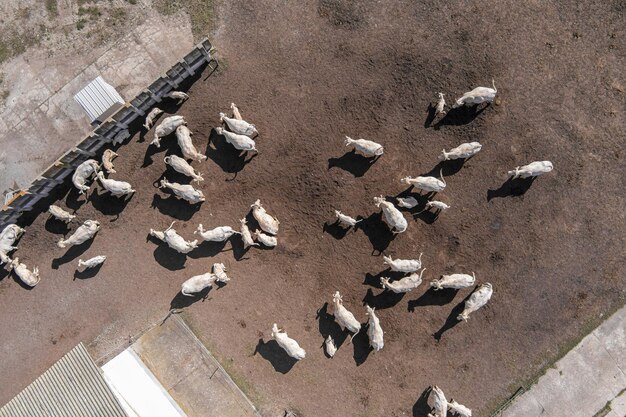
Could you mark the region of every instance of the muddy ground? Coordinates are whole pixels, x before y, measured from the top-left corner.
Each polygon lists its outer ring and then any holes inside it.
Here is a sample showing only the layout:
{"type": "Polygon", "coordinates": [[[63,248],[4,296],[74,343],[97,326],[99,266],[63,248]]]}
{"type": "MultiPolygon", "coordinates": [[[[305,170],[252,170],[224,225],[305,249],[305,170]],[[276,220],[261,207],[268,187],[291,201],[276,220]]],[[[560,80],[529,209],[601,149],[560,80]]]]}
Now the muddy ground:
{"type": "Polygon", "coordinates": [[[162,157],[178,150],[172,137],[156,153],[139,133],[120,149],[113,178],[128,180],[139,190],[126,204],[95,190],[87,203],[72,190],[59,203],[76,211],[79,219],[97,218],[103,225],[94,241],[67,252],[54,246],[65,230],[42,214],[29,225],[15,256],[41,270],[42,282],[30,292],[4,273],[0,286],[0,355],[0,402],[5,402],[78,342],[86,340],[97,355],[107,355],[123,346],[128,337],[162,318],[171,307],[183,309],[185,318],[265,415],[274,416],[289,408],[304,416],[425,416],[424,390],[433,383],[483,417],[624,301],[625,170],[624,157],[623,3],[617,2],[560,2],[479,4],[427,2],[343,2],[326,0],[289,3],[232,1],[219,5],[217,28],[213,38],[223,62],[219,72],[202,76],[190,89],[191,98],[176,112],[187,117],[196,144],[210,159],[195,165],[207,180],[200,185],[208,201],[194,208],[153,187],[162,176],[184,182],[182,177],[166,169],[162,157]],[[197,226],[235,225],[258,197],[280,221],[279,246],[273,250],[252,249],[244,252],[239,238],[223,245],[203,245],[185,257],[146,237],[150,228],[164,229],[176,218],[176,230],[189,239],[197,226]],[[410,227],[397,237],[389,233],[371,199],[377,195],[392,197],[409,192],[398,179],[438,171],[442,168],[448,187],[436,197],[452,206],[443,214],[404,212],[410,227]],[[376,307],[385,333],[385,348],[370,354],[364,332],[351,341],[335,327],[325,304],[338,289],[349,309],[365,323],[364,302],[376,307]],[[426,283],[444,273],[475,271],[479,283],[492,282],[495,291],[489,306],[473,314],[467,324],[454,321],[471,290],[431,292],[426,283]],[[383,293],[376,281],[386,273],[381,254],[409,258],[422,253],[426,270],[422,287],[402,297],[383,293]],[[258,126],[258,156],[243,160],[212,129],[232,101],[239,104],[244,117],[258,126]],[[431,120],[435,92],[445,92],[448,102],[477,85],[489,85],[494,77],[499,96],[493,106],[450,113],[446,118],[431,120]],[[220,261],[228,264],[232,282],[209,293],[205,301],[177,296],[181,282],[220,261]],[[277,322],[308,351],[306,359],[294,364],[269,339],[273,322],[277,322]],[[518,165],[545,159],[553,161],[555,170],[533,182],[506,182],[506,171],[518,165]],[[373,164],[345,150],[342,136],[365,137],[383,143],[386,153],[373,164]],[[440,151],[468,141],[480,141],[484,150],[464,164],[437,165],[440,151]],[[334,208],[364,219],[355,231],[344,232],[332,224],[334,208]],[[75,273],[78,259],[106,253],[108,259],[97,273],[75,273]],[[326,358],[320,346],[328,333],[342,341],[335,359],[326,358]]]}

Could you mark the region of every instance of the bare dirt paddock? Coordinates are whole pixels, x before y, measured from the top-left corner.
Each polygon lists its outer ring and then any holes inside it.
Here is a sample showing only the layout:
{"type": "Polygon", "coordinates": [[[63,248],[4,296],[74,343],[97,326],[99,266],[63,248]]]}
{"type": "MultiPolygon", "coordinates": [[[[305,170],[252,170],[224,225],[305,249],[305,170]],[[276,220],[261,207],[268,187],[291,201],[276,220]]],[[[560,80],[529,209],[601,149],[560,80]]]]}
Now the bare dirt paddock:
{"type": "Polygon", "coordinates": [[[589,2],[507,2],[473,5],[462,2],[320,2],[231,1],[219,6],[215,42],[223,59],[220,71],[207,78],[205,73],[190,89],[191,98],[177,111],[188,119],[195,143],[210,157],[196,166],[206,180],[201,186],[208,200],[197,208],[173,199],[153,186],[162,177],[183,180],[165,168],[162,157],[177,150],[173,137],[157,153],[139,133],[117,153],[115,178],[129,181],[139,190],[127,204],[95,191],[87,203],[72,190],[59,203],[77,211],[79,219],[97,218],[103,226],[93,242],[67,252],[54,246],[63,231],[44,214],[32,221],[15,254],[29,266],[39,265],[42,281],[28,292],[4,272],[0,287],[0,376],[0,403],[9,399],[78,341],[88,341],[102,355],[121,347],[126,339],[163,317],[171,307],[183,308],[186,319],[266,416],[274,416],[287,407],[305,416],[388,416],[425,415],[423,392],[431,383],[484,416],[624,301],[625,206],[624,123],[624,57],[623,4],[617,1],[589,2]],[[398,179],[440,170],[436,159],[441,150],[477,139],[484,149],[467,163],[442,166],[448,186],[438,197],[453,207],[439,216],[407,213],[409,231],[394,237],[381,221],[371,198],[382,194],[392,198],[407,190],[398,179]],[[489,305],[458,325],[454,320],[470,290],[433,293],[425,285],[404,297],[383,294],[376,281],[384,269],[381,253],[410,258],[424,252],[426,282],[444,273],[475,271],[479,282],[492,282],[495,293],[489,305]],[[237,225],[257,197],[281,221],[277,249],[244,251],[238,238],[223,246],[203,245],[185,257],[146,237],[150,228],[164,229],[176,218],[178,232],[191,239],[196,226],[237,225]],[[347,305],[364,323],[366,302],[376,307],[386,336],[383,351],[369,354],[365,333],[342,343],[334,359],[327,359],[320,348],[327,333],[339,334],[324,306],[338,289],[347,305]],[[257,157],[243,161],[212,129],[232,101],[240,105],[244,117],[257,124],[260,134],[257,157]],[[441,90],[449,101],[477,85],[488,85],[495,78],[499,99],[480,113],[457,112],[440,122],[430,120],[429,102],[441,90]],[[220,261],[227,263],[232,281],[195,304],[177,294],[183,281],[220,261]],[[552,160],[555,170],[531,183],[505,184],[506,170],[536,160],[552,160]],[[374,165],[344,151],[343,135],[374,139],[385,145],[385,153],[374,165]],[[269,338],[272,322],[277,322],[308,351],[306,359],[293,365],[269,338]],[[334,208],[365,219],[356,231],[343,234],[332,225],[334,208]],[[103,254],[109,257],[96,275],[75,273],[77,259],[103,254]]]}

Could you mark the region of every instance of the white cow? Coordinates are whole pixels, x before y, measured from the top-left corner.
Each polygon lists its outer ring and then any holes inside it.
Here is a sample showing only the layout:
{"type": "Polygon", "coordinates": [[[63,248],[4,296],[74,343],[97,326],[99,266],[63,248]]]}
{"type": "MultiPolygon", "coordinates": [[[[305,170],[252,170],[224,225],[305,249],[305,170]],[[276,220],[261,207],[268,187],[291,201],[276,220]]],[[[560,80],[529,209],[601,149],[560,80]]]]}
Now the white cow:
{"type": "Polygon", "coordinates": [[[517,167],[513,170],[508,172],[508,174],[512,179],[521,178],[535,177],[549,172],[553,170],[553,164],[549,161],[535,161],[527,165],[521,167],[517,167]]]}
{"type": "Polygon", "coordinates": [[[235,103],[231,103],[230,107],[233,113],[233,118],[239,120],[243,120],[239,110],[235,103]]]}
{"type": "Polygon", "coordinates": [[[184,175],[191,177],[193,181],[199,182],[204,180],[201,174],[197,173],[191,165],[184,159],[175,155],[165,156],[164,161],[165,163],[170,166],[176,171],[184,175]]]}
{"type": "Polygon", "coordinates": [[[247,222],[245,218],[240,219],[240,232],[244,246],[244,249],[249,247],[252,246],[259,246],[259,243],[254,242],[250,231],[247,225],[247,222]]]}
{"type": "Polygon", "coordinates": [[[431,387],[430,397],[430,401],[432,404],[433,409],[431,413],[428,414],[428,417],[447,417],[447,413],[448,403],[446,399],[445,395],[441,389],[435,385],[431,387]]]}
{"type": "Polygon", "coordinates": [[[457,320],[467,321],[470,314],[476,311],[482,307],[487,304],[491,297],[493,292],[492,286],[490,283],[486,283],[479,286],[470,296],[465,302],[465,306],[463,312],[457,316],[457,320]]]}
{"type": "Polygon", "coordinates": [[[407,197],[405,198],[399,197],[395,199],[398,201],[398,206],[409,209],[413,209],[414,208],[419,204],[418,200],[413,197],[407,197]]]}
{"type": "Polygon", "coordinates": [[[406,293],[411,291],[417,288],[422,282],[422,276],[426,268],[423,268],[420,274],[414,273],[397,281],[391,282],[389,278],[381,277],[381,284],[384,289],[393,291],[395,293],[406,293]]]}
{"type": "Polygon", "coordinates": [[[65,210],[58,206],[54,205],[50,205],[48,209],[48,211],[51,215],[57,219],[67,223],[71,222],[77,216],[71,214],[65,210]]]}
{"type": "Polygon", "coordinates": [[[366,304],[366,314],[368,317],[368,328],[367,333],[369,338],[369,342],[375,352],[381,350],[384,346],[383,331],[380,325],[380,321],[375,313],[375,309],[366,304]]]}
{"type": "Polygon", "coordinates": [[[175,131],[178,127],[183,125],[187,125],[187,122],[185,121],[183,116],[176,115],[165,118],[155,129],[154,138],[151,143],[152,144],[156,145],[157,148],[160,148],[160,144],[161,138],[169,135],[175,131]]]}
{"type": "Polygon", "coordinates": [[[227,275],[226,273],[227,269],[225,265],[222,263],[214,263],[212,267],[213,269],[213,274],[215,274],[219,282],[226,282],[230,281],[230,279],[227,275]]]}
{"type": "Polygon", "coordinates": [[[89,187],[85,185],[86,181],[95,173],[99,171],[100,167],[98,163],[94,159],[89,159],[78,166],[75,171],[72,177],[72,181],[74,185],[79,191],[80,195],[89,190],[89,187]]]}
{"type": "Polygon", "coordinates": [[[433,201],[428,201],[425,206],[429,209],[433,208],[438,211],[442,211],[446,210],[450,208],[450,206],[440,201],[432,200],[433,201]]]}
{"type": "Polygon", "coordinates": [[[493,102],[497,92],[495,85],[495,81],[492,79],[492,84],[493,88],[483,87],[478,87],[468,92],[464,93],[462,97],[458,99],[452,107],[453,108],[457,108],[463,106],[469,106],[485,102],[489,103],[493,102]]]}
{"type": "Polygon", "coordinates": [[[149,130],[152,126],[156,117],[157,117],[164,112],[161,109],[154,107],[148,114],[143,125],[146,130],[149,130]]]}
{"type": "Polygon", "coordinates": [[[91,258],[84,261],[81,259],[79,259],[78,264],[78,268],[84,267],[87,268],[93,268],[101,264],[105,261],[107,257],[103,255],[99,255],[101,256],[96,256],[91,258]]]}
{"type": "Polygon", "coordinates": [[[383,155],[384,151],[383,146],[375,142],[369,140],[363,139],[353,139],[347,136],[346,136],[345,142],[345,146],[352,146],[357,154],[359,154],[365,157],[374,157],[383,155]]]}
{"type": "Polygon", "coordinates": [[[263,245],[267,247],[276,247],[278,242],[276,237],[266,234],[263,233],[259,230],[254,230],[256,231],[252,233],[252,237],[262,244],[263,245]]]}
{"type": "Polygon", "coordinates": [[[97,173],[97,177],[103,187],[114,196],[118,197],[135,193],[136,190],[132,188],[131,184],[127,182],[110,179],[105,178],[103,173],[104,172],[100,171],[97,173]]]}
{"type": "Polygon", "coordinates": [[[199,234],[203,241],[218,242],[222,242],[228,240],[232,235],[237,234],[242,234],[239,232],[234,230],[228,226],[223,226],[217,227],[213,229],[205,231],[202,224],[199,225],[196,231],[194,231],[194,234],[199,234]]]}
{"type": "Polygon", "coordinates": [[[422,266],[421,260],[423,253],[420,253],[419,259],[398,259],[394,260],[389,256],[383,256],[383,262],[390,267],[392,271],[396,271],[406,273],[410,273],[418,271],[422,266]]]}
{"type": "Polygon", "coordinates": [[[278,231],[280,222],[275,218],[267,213],[265,209],[263,208],[259,199],[257,199],[251,206],[252,210],[252,214],[259,224],[262,230],[273,235],[276,235],[278,231]]]}
{"type": "Polygon", "coordinates": [[[333,306],[333,313],[336,323],[340,326],[342,330],[346,329],[354,334],[352,338],[359,332],[361,328],[361,324],[350,311],[347,310],[343,304],[343,300],[338,290],[333,296],[332,304],[333,306]]]}
{"type": "Polygon", "coordinates": [[[184,157],[190,159],[195,160],[201,162],[207,159],[207,156],[199,153],[193,144],[191,137],[193,133],[184,125],[180,125],[176,130],[176,135],[178,144],[184,157]]]}
{"type": "Polygon", "coordinates": [[[235,118],[231,118],[227,117],[225,113],[220,113],[220,122],[225,123],[232,132],[240,135],[244,135],[252,138],[259,134],[254,124],[251,124],[244,120],[235,118]]]}
{"type": "Polygon", "coordinates": [[[436,110],[435,115],[444,114],[445,114],[445,107],[446,103],[444,98],[444,94],[439,92],[437,94],[439,98],[438,102],[436,106],[436,110]]]}
{"type": "Polygon", "coordinates": [[[25,264],[19,262],[19,258],[16,257],[8,264],[9,268],[13,270],[23,283],[31,287],[35,286],[39,283],[40,279],[39,271],[36,266],[31,272],[25,264]]]}
{"type": "Polygon", "coordinates": [[[194,276],[190,278],[183,283],[181,287],[181,292],[183,295],[193,297],[195,292],[196,293],[200,292],[206,288],[210,287],[217,282],[225,282],[229,280],[221,281],[215,274],[207,272],[207,273],[199,275],[194,276]]]}
{"type": "Polygon", "coordinates": [[[472,417],[472,410],[465,406],[461,404],[460,404],[454,400],[451,400],[447,405],[448,410],[452,412],[454,414],[456,414],[461,417],[472,417]]]}
{"type": "Polygon", "coordinates": [[[447,152],[443,149],[441,154],[438,158],[439,160],[444,161],[458,159],[466,159],[471,157],[478,153],[482,149],[482,145],[478,142],[471,142],[467,143],[464,143],[454,148],[447,152]]]}
{"type": "Polygon", "coordinates": [[[326,353],[327,353],[329,357],[333,358],[336,352],[337,352],[337,348],[331,336],[329,334],[325,340],[325,345],[326,353]]]}
{"type": "Polygon", "coordinates": [[[168,244],[169,247],[175,250],[180,253],[185,254],[189,253],[198,246],[198,240],[187,241],[181,236],[173,228],[175,221],[164,231],[157,231],[151,228],[149,234],[168,244]]]}
{"type": "Polygon", "coordinates": [[[338,210],[335,210],[335,214],[337,219],[339,223],[347,227],[355,227],[357,223],[362,221],[362,219],[358,220],[355,219],[347,215],[343,214],[338,210]]]}
{"type": "Polygon", "coordinates": [[[118,154],[113,151],[109,149],[108,149],[104,151],[102,158],[102,165],[107,172],[108,174],[115,173],[116,173],[116,171],[112,162],[112,160],[118,156],[118,154]]]}
{"type": "Polygon", "coordinates": [[[205,198],[201,190],[197,190],[192,186],[187,184],[183,185],[175,182],[171,183],[164,179],[162,179],[160,184],[160,188],[167,188],[171,190],[176,198],[180,199],[184,199],[192,204],[196,204],[205,201],[205,198]]]}
{"type": "Polygon", "coordinates": [[[455,289],[461,289],[470,287],[474,285],[476,280],[474,272],[472,272],[472,275],[464,274],[460,274],[442,275],[441,278],[430,281],[430,286],[434,288],[434,290],[438,290],[446,288],[455,289]]]}
{"type": "Polygon", "coordinates": [[[94,237],[99,230],[100,226],[99,222],[94,220],[87,220],[67,239],[62,239],[56,244],[61,248],[65,248],[74,245],[79,245],[94,237]]]}
{"type": "Polygon", "coordinates": [[[414,186],[415,188],[429,192],[440,192],[444,190],[446,186],[446,183],[442,175],[442,171],[440,171],[440,179],[430,176],[419,176],[414,178],[409,176],[405,177],[400,180],[401,183],[414,186]]]}
{"type": "Polygon", "coordinates": [[[22,228],[15,224],[8,224],[3,230],[0,234],[0,264],[10,262],[10,258],[8,256],[9,253],[17,249],[17,246],[13,246],[19,237],[24,233],[25,229],[22,228]]]}
{"type": "Polygon", "coordinates": [[[376,206],[382,208],[383,216],[384,220],[389,226],[394,234],[402,233],[407,230],[408,224],[406,220],[402,214],[392,203],[385,201],[382,195],[379,197],[374,197],[374,201],[376,206]]]}
{"type": "Polygon", "coordinates": [[[182,104],[185,101],[189,98],[189,95],[183,92],[177,91],[172,91],[165,96],[167,97],[176,100],[178,105],[182,104]]]}
{"type": "Polygon", "coordinates": [[[232,145],[236,149],[244,151],[249,151],[258,152],[255,141],[248,136],[242,135],[227,131],[221,127],[214,128],[218,134],[224,136],[226,141],[232,145]]]}
{"type": "Polygon", "coordinates": [[[277,324],[275,322],[273,325],[271,334],[273,339],[277,342],[280,347],[284,349],[287,354],[291,357],[297,360],[301,360],[305,358],[306,354],[305,350],[299,346],[297,342],[293,339],[288,337],[287,333],[283,330],[278,328],[277,324]]]}

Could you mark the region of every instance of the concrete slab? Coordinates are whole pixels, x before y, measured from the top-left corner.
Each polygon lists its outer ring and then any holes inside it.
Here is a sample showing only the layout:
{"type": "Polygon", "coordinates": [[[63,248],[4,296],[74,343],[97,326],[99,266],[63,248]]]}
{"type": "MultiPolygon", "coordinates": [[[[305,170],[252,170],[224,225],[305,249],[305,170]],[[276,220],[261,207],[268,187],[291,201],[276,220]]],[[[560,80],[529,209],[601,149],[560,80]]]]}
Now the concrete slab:
{"type": "Polygon", "coordinates": [[[1,69],[4,74],[3,85],[10,86],[9,95],[4,103],[0,103],[0,159],[0,191],[8,189],[16,182],[19,187],[25,187],[51,163],[81,140],[91,129],[88,119],[72,98],[83,86],[100,74],[115,87],[125,99],[129,100],[146,87],[178,60],[194,45],[190,21],[182,15],[164,17],[151,11],[140,26],[126,28],[127,33],[116,41],[96,49],[84,50],[76,48],[74,55],[64,54],[55,55],[49,50],[34,48],[4,63],[1,69]]]}
{"type": "Polygon", "coordinates": [[[501,417],[526,416],[531,417],[536,416],[540,416],[545,415],[545,410],[541,404],[537,400],[534,396],[534,394],[531,390],[522,395],[508,408],[502,413],[501,417]]]}
{"type": "Polygon", "coordinates": [[[144,334],[130,347],[160,382],[163,387],[178,404],[188,417],[199,417],[212,415],[226,417],[246,417],[259,416],[253,405],[235,384],[225,371],[178,316],[170,316],[163,324],[155,327],[144,334]]]}
{"type": "Polygon", "coordinates": [[[610,406],[611,410],[607,417],[622,417],[626,416],[626,390],[622,394],[616,398],[612,402],[611,400],[610,406]]]}
{"type": "Polygon", "coordinates": [[[605,348],[615,360],[619,368],[624,372],[626,372],[626,320],[622,315],[614,314],[606,320],[603,324],[593,331],[593,333],[603,344],[605,348]]]}
{"type": "Polygon", "coordinates": [[[584,417],[593,416],[611,402],[611,416],[622,417],[626,416],[626,398],[624,394],[626,387],[626,377],[623,366],[626,354],[626,307],[623,307],[583,340],[543,375],[529,391],[519,397],[502,413],[502,417],[532,417],[539,416],[562,417],[584,417]]]}

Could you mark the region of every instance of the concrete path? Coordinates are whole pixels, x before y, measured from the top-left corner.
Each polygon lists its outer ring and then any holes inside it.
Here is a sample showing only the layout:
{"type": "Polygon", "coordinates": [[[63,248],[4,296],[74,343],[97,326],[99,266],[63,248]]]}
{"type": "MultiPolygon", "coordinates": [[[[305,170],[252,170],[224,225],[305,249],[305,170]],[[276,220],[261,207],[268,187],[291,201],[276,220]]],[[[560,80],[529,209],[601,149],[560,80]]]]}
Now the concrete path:
{"type": "Polygon", "coordinates": [[[505,417],[626,417],[626,307],[623,307],[585,338],[571,351],[546,372],[530,390],[518,397],[500,416],[505,417]]]}
{"type": "Polygon", "coordinates": [[[81,140],[91,129],[88,118],[81,108],[73,99],[73,95],[99,75],[118,90],[125,100],[131,99],[189,51],[194,44],[189,20],[178,17],[164,17],[152,12],[140,26],[127,28],[129,32],[114,43],[69,57],[65,56],[50,58],[47,50],[34,48],[3,64],[4,84],[10,86],[9,95],[4,106],[0,107],[0,192],[14,186],[25,187],[60,156],[81,140]]]}
{"type": "Polygon", "coordinates": [[[188,417],[218,416],[223,417],[260,417],[253,405],[221,366],[178,315],[172,315],[163,324],[155,326],[132,344],[131,348],[141,359],[145,365],[155,376],[188,417]]]}

